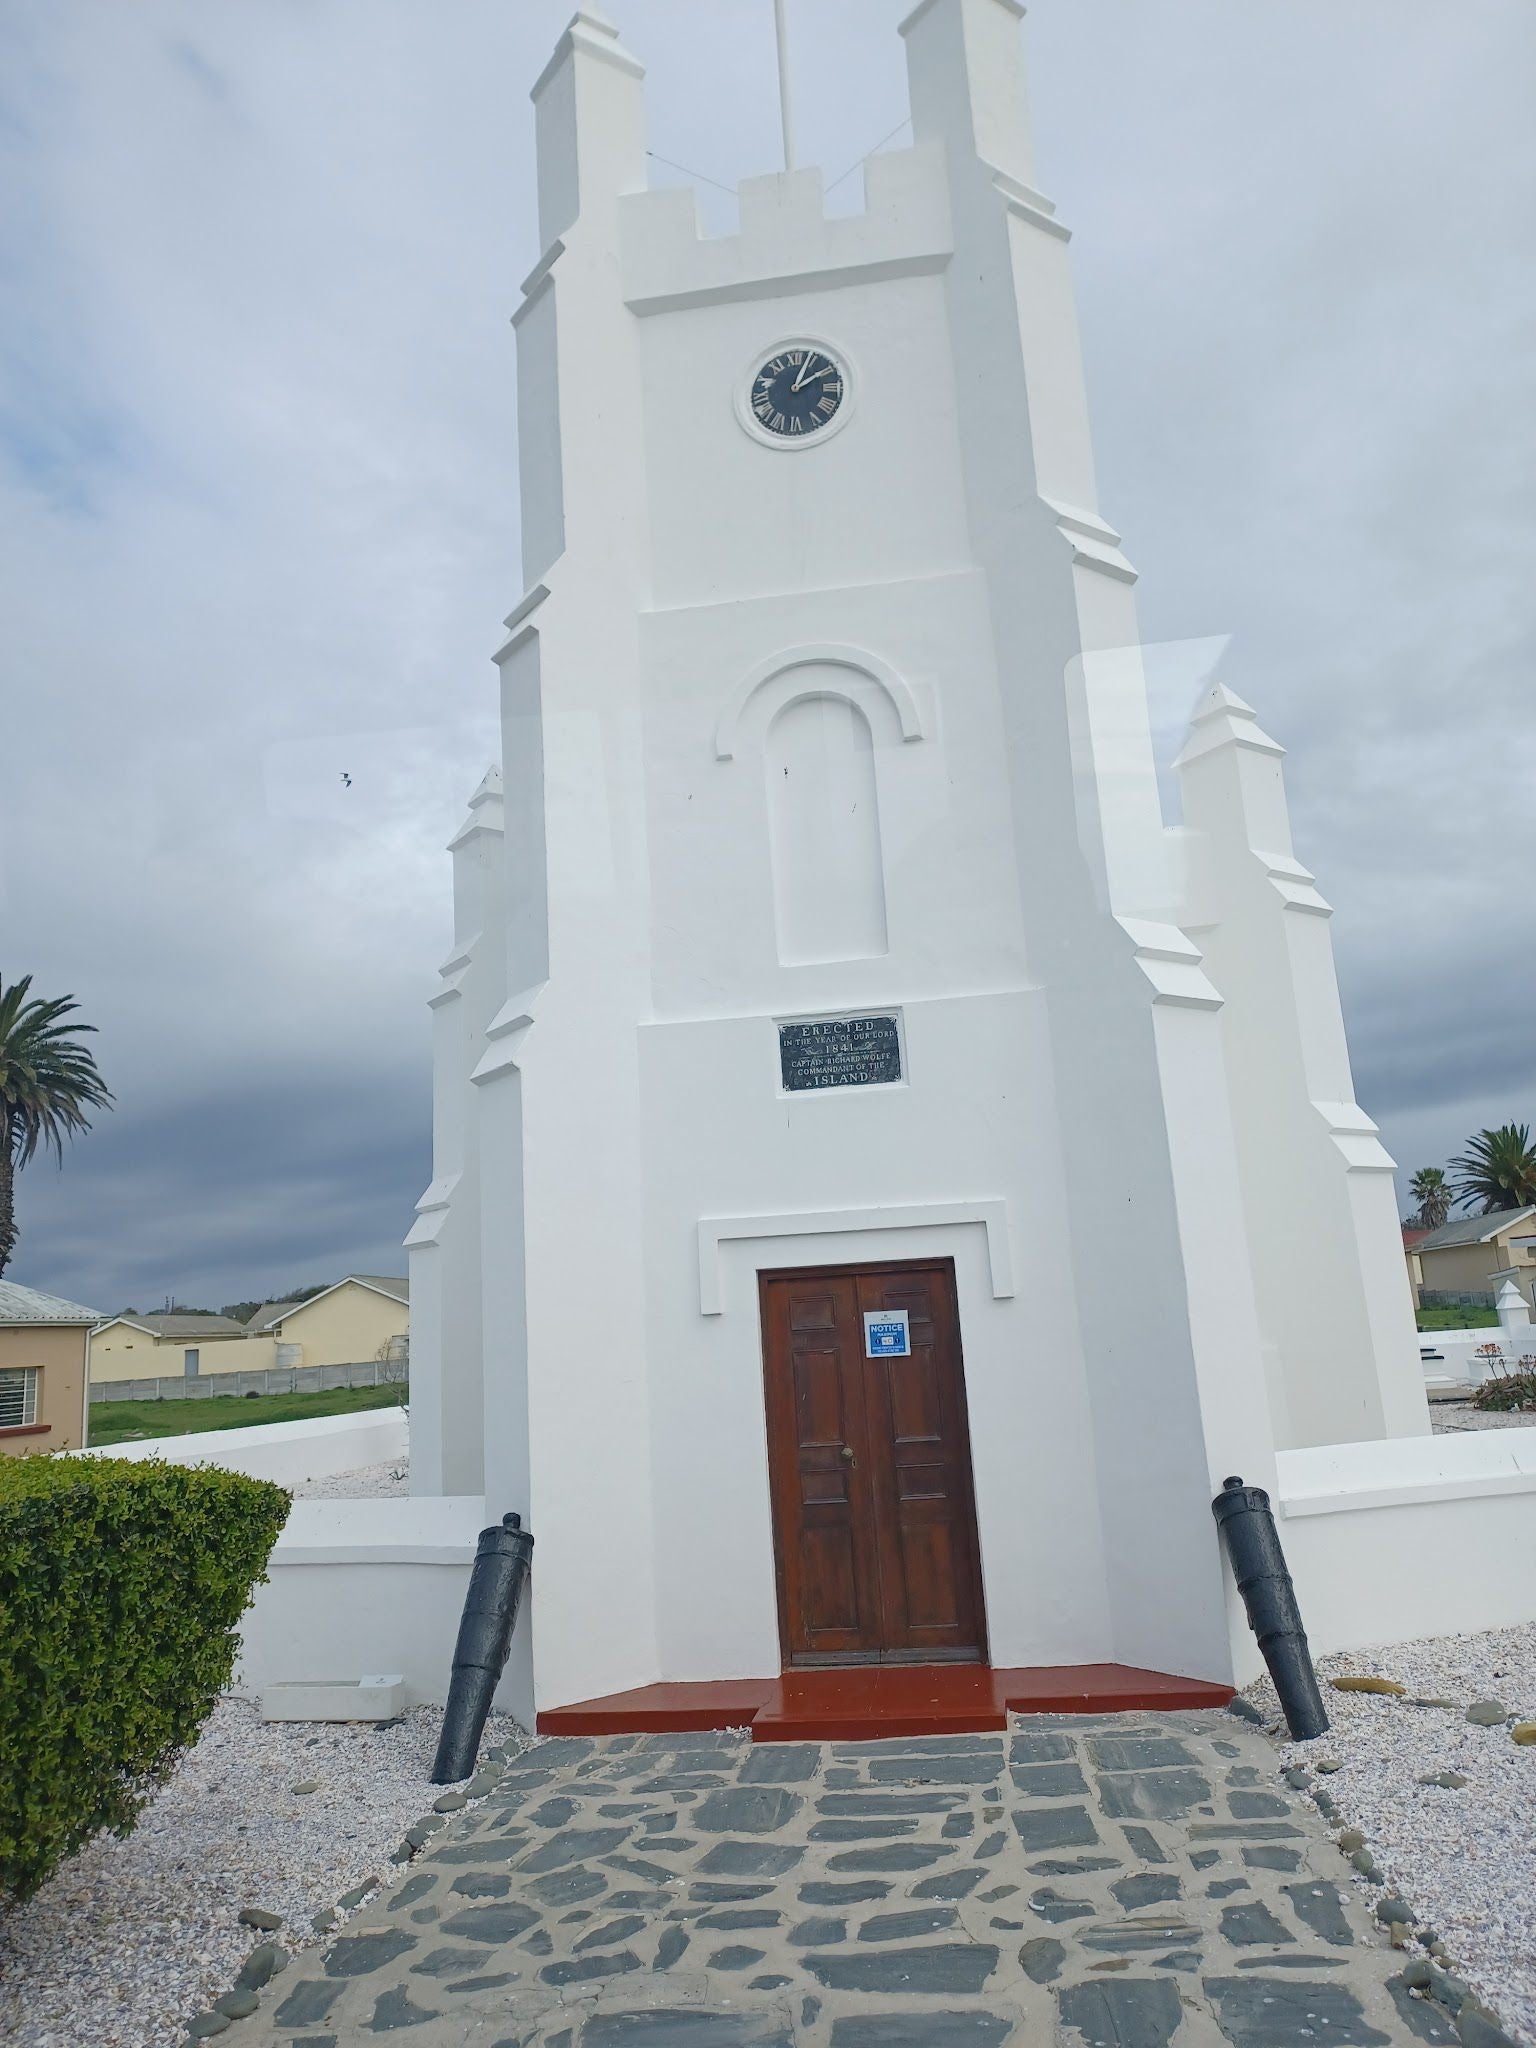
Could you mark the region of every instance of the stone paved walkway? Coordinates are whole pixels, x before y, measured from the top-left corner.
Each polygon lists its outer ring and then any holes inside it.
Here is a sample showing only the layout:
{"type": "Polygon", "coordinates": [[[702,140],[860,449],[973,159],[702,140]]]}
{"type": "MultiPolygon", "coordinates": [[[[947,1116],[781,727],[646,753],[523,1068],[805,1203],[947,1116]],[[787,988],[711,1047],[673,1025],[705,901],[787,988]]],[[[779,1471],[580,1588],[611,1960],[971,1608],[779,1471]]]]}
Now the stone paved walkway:
{"type": "Polygon", "coordinates": [[[1273,1750],[1258,1731],[1221,1712],[1026,1719],[1000,1734],[861,1744],[758,1745],[730,1734],[551,1740],[509,1763],[493,1797],[434,1835],[393,1896],[356,1918],[326,1953],[300,1956],[228,2032],[229,2047],[360,2048],[394,2032],[433,2048],[1049,2048],[1349,2048],[1460,2038],[1446,2015],[1406,1993],[1399,1958],[1373,1926],[1314,1807],[1282,1786],[1273,1750]]]}

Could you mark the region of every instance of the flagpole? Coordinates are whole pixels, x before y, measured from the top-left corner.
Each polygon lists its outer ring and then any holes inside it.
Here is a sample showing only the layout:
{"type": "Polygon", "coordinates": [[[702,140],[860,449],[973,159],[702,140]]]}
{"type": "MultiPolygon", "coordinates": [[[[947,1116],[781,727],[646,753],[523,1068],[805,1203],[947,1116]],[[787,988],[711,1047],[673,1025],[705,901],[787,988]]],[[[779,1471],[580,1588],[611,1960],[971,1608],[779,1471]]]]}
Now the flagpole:
{"type": "Polygon", "coordinates": [[[787,16],[787,0],[774,0],[778,56],[778,63],[785,170],[790,172],[796,166],[791,97],[787,16]]]}

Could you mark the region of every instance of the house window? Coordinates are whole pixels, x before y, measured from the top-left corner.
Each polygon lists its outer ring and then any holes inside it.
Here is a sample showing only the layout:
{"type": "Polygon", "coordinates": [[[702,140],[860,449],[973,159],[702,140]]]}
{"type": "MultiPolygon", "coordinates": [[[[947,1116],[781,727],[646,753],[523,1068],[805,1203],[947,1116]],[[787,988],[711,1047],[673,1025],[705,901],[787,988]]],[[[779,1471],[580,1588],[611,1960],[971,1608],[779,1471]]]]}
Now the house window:
{"type": "Polygon", "coordinates": [[[0,1428],[30,1426],[36,1423],[38,1368],[21,1368],[0,1370],[0,1428]]]}

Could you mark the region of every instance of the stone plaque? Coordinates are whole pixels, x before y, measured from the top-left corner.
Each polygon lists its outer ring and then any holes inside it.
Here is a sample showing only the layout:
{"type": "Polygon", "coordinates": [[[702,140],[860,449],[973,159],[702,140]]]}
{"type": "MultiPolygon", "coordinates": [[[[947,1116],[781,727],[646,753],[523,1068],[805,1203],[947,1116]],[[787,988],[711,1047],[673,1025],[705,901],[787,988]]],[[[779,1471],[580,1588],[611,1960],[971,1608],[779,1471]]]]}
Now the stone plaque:
{"type": "Polygon", "coordinates": [[[900,1082],[902,1076],[900,1039],[896,1018],[887,1014],[852,1018],[785,1023],[779,1026],[782,1085],[789,1092],[900,1082]]]}

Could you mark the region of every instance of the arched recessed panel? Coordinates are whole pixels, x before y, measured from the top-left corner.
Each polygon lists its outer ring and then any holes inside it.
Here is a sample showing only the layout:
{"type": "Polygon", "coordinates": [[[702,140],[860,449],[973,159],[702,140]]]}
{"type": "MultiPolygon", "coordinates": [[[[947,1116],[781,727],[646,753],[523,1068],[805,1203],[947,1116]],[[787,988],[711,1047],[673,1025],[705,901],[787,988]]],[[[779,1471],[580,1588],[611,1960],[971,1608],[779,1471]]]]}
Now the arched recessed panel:
{"type": "Polygon", "coordinates": [[[782,964],[793,965],[882,956],[887,950],[886,903],[873,738],[863,709],[837,690],[837,671],[807,667],[793,678],[800,687],[769,725],[764,747],[778,956],[782,964]]]}

